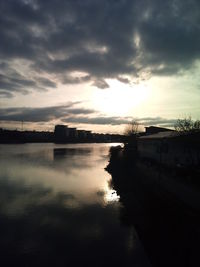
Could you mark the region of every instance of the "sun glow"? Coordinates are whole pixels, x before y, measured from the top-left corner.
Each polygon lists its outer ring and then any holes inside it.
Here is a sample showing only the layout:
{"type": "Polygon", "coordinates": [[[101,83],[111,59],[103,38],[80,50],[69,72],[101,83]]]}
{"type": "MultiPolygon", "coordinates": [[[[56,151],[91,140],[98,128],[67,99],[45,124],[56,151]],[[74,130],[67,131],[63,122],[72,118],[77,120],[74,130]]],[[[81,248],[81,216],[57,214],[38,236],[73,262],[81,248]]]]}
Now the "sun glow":
{"type": "Polygon", "coordinates": [[[102,112],[107,114],[118,115],[124,116],[129,115],[134,111],[134,109],[141,105],[144,105],[149,97],[150,93],[146,85],[144,84],[132,85],[132,86],[124,84],[116,80],[110,80],[106,82],[108,82],[110,86],[110,88],[104,90],[100,90],[98,89],[94,91],[93,98],[93,103],[96,109],[101,111],[102,112]]]}
{"type": "Polygon", "coordinates": [[[109,191],[106,191],[104,198],[104,199],[106,203],[111,202],[119,202],[120,198],[120,197],[115,190],[111,189],[107,190],[109,191]]]}

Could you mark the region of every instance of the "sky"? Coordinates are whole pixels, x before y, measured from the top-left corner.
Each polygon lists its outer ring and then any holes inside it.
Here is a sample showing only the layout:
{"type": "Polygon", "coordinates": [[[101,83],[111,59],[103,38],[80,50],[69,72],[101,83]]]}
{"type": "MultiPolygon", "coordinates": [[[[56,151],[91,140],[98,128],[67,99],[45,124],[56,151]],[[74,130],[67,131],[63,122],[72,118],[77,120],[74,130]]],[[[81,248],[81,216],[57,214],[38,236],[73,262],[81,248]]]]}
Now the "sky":
{"type": "Polygon", "coordinates": [[[172,127],[178,118],[190,116],[194,119],[200,119],[200,0],[194,0],[59,0],[0,0],[0,127],[21,129],[23,123],[23,129],[52,130],[55,124],[65,124],[71,127],[90,130],[94,132],[123,133],[125,127],[130,121],[135,120],[144,126],[155,125],[166,127],[172,127]]]}

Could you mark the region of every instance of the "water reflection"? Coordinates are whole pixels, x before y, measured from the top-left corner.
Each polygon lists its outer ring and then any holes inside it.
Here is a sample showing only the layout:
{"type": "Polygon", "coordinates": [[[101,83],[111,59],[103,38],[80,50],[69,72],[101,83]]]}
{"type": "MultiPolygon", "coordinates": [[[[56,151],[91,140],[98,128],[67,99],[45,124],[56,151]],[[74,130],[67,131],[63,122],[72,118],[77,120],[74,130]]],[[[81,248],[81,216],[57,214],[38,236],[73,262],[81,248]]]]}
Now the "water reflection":
{"type": "Polygon", "coordinates": [[[92,153],[91,148],[87,148],[81,147],[83,148],[54,148],[53,150],[54,160],[59,159],[65,157],[81,155],[91,154],[92,153]]]}
{"type": "Polygon", "coordinates": [[[108,157],[109,146],[101,144],[93,145],[74,145],[56,146],[52,144],[46,145],[0,146],[0,237],[1,266],[121,266],[149,266],[148,260],[138,239],[134,228],[123,227],[119,219],[120,215],[120,202],[115,190],[110,188],[109,183],[111,177],[104,171],[108,157]]]}
{"type": "Polygon", "coordinates": [[[117,191],[113,189],[110,189],[106,192],[105,197],[106,198],[104,198],[106,202],[120,201],[118,200],[120,200],[120,196],[118,194],[117,196],[117,191]]]}

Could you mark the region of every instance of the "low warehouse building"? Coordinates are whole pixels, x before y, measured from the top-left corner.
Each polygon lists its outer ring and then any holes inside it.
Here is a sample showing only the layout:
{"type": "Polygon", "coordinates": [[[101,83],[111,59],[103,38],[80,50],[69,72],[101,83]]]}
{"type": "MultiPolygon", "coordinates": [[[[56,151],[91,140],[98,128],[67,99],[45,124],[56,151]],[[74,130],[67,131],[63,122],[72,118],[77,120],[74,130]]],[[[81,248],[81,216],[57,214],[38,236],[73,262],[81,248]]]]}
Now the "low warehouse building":
{"type": "Polygon", "coordinates": [[[169,166],[199,166],[200,162],[200,133],[193,133],[181,135],[179,133],[171,131],[166,132],[162,132],[155,134],[143,136],[138,138],[138,142],[137,145],[138,151],[140,158],[145,158],[156,162],[162,164],[169,166]]]}

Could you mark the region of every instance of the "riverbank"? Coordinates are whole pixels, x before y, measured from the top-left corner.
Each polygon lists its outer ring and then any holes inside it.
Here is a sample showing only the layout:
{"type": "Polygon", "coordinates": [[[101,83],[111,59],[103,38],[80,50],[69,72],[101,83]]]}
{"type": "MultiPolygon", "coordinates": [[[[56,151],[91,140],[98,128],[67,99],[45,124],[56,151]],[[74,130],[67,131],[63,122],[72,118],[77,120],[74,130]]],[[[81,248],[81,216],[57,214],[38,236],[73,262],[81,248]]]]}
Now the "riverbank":
{"type": "Polygon", "coordinates": [[[139,156],[136,148],[129,146],[122,147],[118,146],[110,149],[110,158],[109,163],[106,169],[111,175],[121,174],[121,176],[126,175],[126,182],[128,180],[139,179],[143,186],[148,188],[151,192],[161,198],[167,202],[171,202],[183,209],[188,211],[190,213],[200,213],[200,183],[199,179],[200,175],[198,170],[194,169],[184,168],[170,168],[165,165],[157,164],[151,161],[142,159],[139,156]]]}
{"type": "Polygon", "coordinates": [[[200,260],[198,251],[200,239],[200,200],[199,187],[194,185],[190,180],[184,179],[180,172],[174,169],[168,169],[163,166],[154,164],[152,162],[141,160],[134,149],[129,149],[118,146],[110,149],[110,162],[106,169],[112,175],[112,186],[120,196],[121,208],[120,216],[122,224],[136,229],[139,238],[150,260],[153,267],[166,267],[170,266],[183,267],[195,267],[200,265],[200,260]]]}

